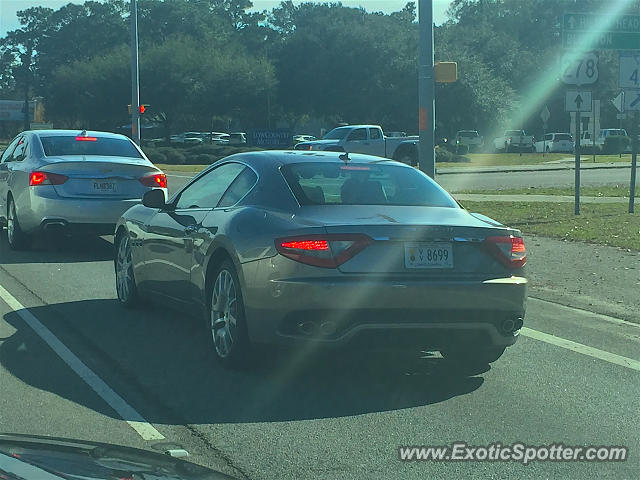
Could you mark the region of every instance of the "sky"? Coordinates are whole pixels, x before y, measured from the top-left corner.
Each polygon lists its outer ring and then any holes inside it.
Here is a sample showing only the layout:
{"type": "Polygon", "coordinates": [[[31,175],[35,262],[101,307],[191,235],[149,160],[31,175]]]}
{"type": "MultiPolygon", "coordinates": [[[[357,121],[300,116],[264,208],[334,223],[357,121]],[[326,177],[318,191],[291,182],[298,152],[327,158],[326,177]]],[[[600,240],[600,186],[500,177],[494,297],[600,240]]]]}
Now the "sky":
{"type": "MultiPolygon", "coordinates": [[[[20,27],[16,16],[16,12],[33,6],[41,6],[51,8],[55,10],[68,3],[84,3],[79,0],[0,0],[0,36],[4,36],[9,31],[20,27]]],[[[356,7],[363,6],[369,11],[380,11],[388,13],[402,9],[408,0],[342,0],[342,5],[350,7],[356,7]]],[[[434,20],[436,24],[440,24],[446,20],[446,11],[452,0],[433,0],[434,8],[434,20]]],[[[253,0],[254,10],[268,10],[280,4],[280,0],[253,0]]],[[[294,4],[301,2],[294,0],[294,4]]],[[[417,4],[419,0],[414,0],[417,4]]]]}

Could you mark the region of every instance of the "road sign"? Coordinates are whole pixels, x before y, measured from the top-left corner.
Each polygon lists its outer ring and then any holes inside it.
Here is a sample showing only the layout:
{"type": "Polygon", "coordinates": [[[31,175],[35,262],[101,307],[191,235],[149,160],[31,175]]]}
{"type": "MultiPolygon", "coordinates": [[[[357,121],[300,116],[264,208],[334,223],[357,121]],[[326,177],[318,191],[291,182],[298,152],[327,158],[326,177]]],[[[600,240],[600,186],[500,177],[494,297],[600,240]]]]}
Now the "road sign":
{"type": "Polygon", "coordinates": [[[544,124],[546,124],[548,121],[550,117],[550,112],[546,104],[540,114],[540,118],[541,118],[544,124]]]}
{"type": "Polygon", "coordinates": [[[562,64],[562,78],[563,83],[573,85],[583,85],[592,84],[596,82],[598,78],[598,56],[594,53],[586,53],[578,55],[571,53],[563,55],[562,64]]]}
{"type": "Polygon", "coordinates": [[[591,112],[592,106],[592,97],[590,91],[577,91],[567,91],[565,99],[565,111],[570,112],[591,112]]]}
{"type": "Polygon", "coordinates": [[[625,120],[627,117],[626,113],[618,113],[616,116],[617,119],[620,120],[625,120]]]}
{"type": "Polygon", "coordinates": [[[434,62],[434,79],[436,83],[452,83],[456,82],[458,78],[457,67],[457,62],[434,62]]]}
{"type": "Polygon", "coordinates": [[[626,89],[624,92],[624,111],[633,110],[640,110],[640,89],[626,89]]]}
{"type": "Polygon", "coordinates": [[[640,53],[630,54],[629,53],[625,54],[621,53],[619,57],[619,88],[640,88],[640,53]]]}
{"type": "Polygon", "coordinates": [[[568,13],[563,15],[563,31],[562,36],[563,48],[584,50],[599,49],[630,50],[637,50],[640,43],[640,16],[635,15],[610,16],[597,14],[579,13],[568,13]]]}
{"type": "Polygon", "coordinates": [[[613,104],[619,112],[623,112],[624,110],[624,92],[620,92],[612,101],[613,104]]]}

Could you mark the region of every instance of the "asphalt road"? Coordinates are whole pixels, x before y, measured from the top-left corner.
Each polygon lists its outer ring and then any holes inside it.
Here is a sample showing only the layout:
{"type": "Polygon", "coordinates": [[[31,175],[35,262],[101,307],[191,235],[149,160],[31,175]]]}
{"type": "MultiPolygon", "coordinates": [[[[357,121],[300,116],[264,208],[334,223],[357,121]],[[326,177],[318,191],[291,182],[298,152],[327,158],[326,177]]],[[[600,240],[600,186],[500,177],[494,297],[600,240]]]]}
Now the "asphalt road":
{"type": "Polygon", "coordinates": [[[32,252],[10,252],[3,236],[0,240],[0,431],[70,437],[109,442],[163,451],[177,446],[190,452],[190,460],[248,479],[548,478],[638,478],[640,437],[637,420],[640,409],[640,326],[531,298],[522,337],[495,365],[467,373],[451,371],[437,353],[410,351],[391,356],[370,355],[353,358],[342,355],[301,356],[267,355],[253,372],[228,372],[217,365],[205,344],[201,322],[153,304],[135,311],[122,309],[115,298],[111,238],[83,239],[40,242],[32,252]],[[402,445],[447,445],[458,440],[476,446],[500,443],[628,446],[631,457],[625,462],[536,462],[526,466],[513,462],[399,462],[397,448],[402,445]],[[95,387],[98,380],[98,394],[79,377],[79,373],[95,387]]]}

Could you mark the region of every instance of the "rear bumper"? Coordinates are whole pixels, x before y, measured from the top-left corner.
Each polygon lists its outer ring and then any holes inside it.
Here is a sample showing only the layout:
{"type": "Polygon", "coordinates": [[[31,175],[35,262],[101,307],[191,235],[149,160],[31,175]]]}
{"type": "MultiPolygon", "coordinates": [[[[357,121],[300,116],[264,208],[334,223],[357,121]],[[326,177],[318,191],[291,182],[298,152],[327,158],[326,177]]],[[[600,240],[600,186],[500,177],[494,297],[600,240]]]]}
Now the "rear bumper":
{"type": "Polygon", "coordinates": [[[284,345],[314,345],[318,347],[340,347],[396,349],[411,346],[436,349],[451,345],[507,346],[515,343],[525,312],[527,281],[524,277],[512,277],[473,281],[431,282],[427,281],[373,280],[355,276],[345,276],[322,279],[284,280],[269,280],[260,287],[249,280],[245,295],[245,305],[250,338],[254,343],[284,345]],[[508,332],[503,329],[505,322],[516,324],[508,332]]]}
{"type": "Polygon", "coordinates": [[[42,229],[57,228],[85,229],[102,232],[113,233],[113,229],[119,217],[131,207],[139,203],[141,199],[69,198],[59,197],[52,188],[45,186],[31,189],[28,196],[29,205],[18,205],[18,212],[19,220],[23,230],[28,233],[34,233],[42,229]]]}

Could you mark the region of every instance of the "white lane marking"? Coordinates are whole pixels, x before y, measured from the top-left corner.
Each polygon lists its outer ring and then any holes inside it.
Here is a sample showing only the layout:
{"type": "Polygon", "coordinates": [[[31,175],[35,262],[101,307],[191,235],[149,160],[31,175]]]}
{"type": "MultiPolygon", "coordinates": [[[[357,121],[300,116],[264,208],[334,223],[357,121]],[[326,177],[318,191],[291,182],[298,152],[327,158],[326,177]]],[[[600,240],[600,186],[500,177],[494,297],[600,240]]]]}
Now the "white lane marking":
{"type": "Polygon", "coordinates": [[[145,440],[161,440],[166,438],[149,423],[130,405],[85,364],[24,306],[0,284],[0,296],[9,307],[18,314],[27,325],[96,393],[141,436],[145,440]]]}
{"type": "Polygon", "coordinates": [[[633,370],[640,371],[640,361],[625,357],[592,347],[559,337],[522,326],[521,335],[551,344],[608,362],[614,364],[628,368],[633,370]]]}
{"type": "Polygon", "coordinates": [[[533,301],[547,304],[567,310],[585,315],[588,315],[596,318],[602,320],[612,323],[639,328],[640,328],[640,324],[631,322],[607,315],[602,314],[593,312],[582,308],[574,307],[569,306],[535,297],[529,296],[527,300],[533,300],[533,301]]]}

